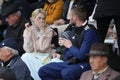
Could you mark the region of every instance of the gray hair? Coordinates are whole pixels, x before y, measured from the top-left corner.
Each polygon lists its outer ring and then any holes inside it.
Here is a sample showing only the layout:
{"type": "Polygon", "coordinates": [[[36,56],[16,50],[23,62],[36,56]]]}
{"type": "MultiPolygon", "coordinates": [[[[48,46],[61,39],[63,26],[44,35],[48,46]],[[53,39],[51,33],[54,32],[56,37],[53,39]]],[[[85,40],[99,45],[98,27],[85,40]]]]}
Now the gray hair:
{"type": "Polygon", "coordinates": [[[18,16],[21,16],[21,11],[18,11],[16,12],[18,16]]]}
{"type": "Polygon", "coordinates": [[[11,50],[13,55],[18,55],[19,54],[18,50],[16,50],[12,48],[6,46],[3,48],[10,50],[11,50]]]}

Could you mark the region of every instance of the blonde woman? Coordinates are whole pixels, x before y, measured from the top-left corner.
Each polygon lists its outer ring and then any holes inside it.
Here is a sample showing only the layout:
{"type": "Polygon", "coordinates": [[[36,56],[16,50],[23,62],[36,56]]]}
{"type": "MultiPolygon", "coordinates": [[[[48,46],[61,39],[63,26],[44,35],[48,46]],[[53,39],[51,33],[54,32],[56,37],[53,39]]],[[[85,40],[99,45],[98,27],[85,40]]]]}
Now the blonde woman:
{"type": "Polygon", "coordinates": [[[42,66],[46,64],[50,61],[51,57],[50,55],[52,54],[54,50],[51,49],[51,41],[53,34],[53,30],[49,27],[46,25],[46,20],[45,22],[46,16],[46,14],[44,10],[42,9],[37,9],[33,11],[32,14],[31,18],[30,19],[32,23],[31,25],[28,23],[25,24],[26,28],[24,31],[23,38],[24,36],[24,42],[23,47],[26,52],[27,53],[23,54],[22,58],[23,60],[27,65],[31,72],[31,76],[32,76],[34,80],[40,80],[40,79],[38,75],[38,69],[42,66]]]}

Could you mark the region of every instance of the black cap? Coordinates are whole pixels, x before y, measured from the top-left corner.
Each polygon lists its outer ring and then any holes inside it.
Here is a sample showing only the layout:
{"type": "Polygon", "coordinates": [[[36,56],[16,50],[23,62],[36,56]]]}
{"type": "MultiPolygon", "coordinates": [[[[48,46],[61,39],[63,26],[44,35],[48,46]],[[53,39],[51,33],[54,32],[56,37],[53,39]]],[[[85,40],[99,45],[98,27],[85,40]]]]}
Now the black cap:
{"type": "Polygon", "coordinates": [[[16,39],[11,38],[10,38],[3,40],[0,44],[0,48],[5,47],[5,46],[16,50],[18,51],[19,49],[18,50],[18,45],[15,40],[16,39]]]}
{"type": "Polygon", "coordinates": [[[90,55],[103,56],[108,56],[109,54],[109,48],[106,44],[102,43],[94,43],[91,47],[88,55],[90,56],[90,55]]]}
{"type": "Polygon", "coordinates": [[[18,11],[19,11],[19,9],[16,5],[12,4],[8,6],[7,6],[3,11],[1,15],[5,17],[9,16],[9,15],[18,11]]]}

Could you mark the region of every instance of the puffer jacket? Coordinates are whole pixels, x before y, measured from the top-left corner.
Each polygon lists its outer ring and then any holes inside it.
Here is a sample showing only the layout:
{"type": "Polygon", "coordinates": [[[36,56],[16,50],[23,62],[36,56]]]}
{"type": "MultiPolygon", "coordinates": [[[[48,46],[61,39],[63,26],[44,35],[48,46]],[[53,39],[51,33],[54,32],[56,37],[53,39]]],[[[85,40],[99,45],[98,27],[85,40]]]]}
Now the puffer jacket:
{"type": "Polygon", "coordinates": [[[52,3],[50,3],[46,2],[44,6],[44,10],[45,10],[47,14],[46,21],[48,24],[53,24],[53,22],[61,17],[63,11],[63,7],[64,3],[63,0],[57,0],[56,2],[52,3]]]}

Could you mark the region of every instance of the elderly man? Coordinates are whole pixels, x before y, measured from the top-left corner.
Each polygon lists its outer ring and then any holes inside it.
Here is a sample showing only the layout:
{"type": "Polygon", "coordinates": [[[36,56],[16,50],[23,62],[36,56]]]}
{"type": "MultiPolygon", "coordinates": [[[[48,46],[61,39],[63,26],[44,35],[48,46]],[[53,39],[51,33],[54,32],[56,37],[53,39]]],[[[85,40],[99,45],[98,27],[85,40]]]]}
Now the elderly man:
{"type": "Polygon", "coordinates": [[[24,52],[23,47],[23,32],[25,28],[25,25],[24,25],[26,21],[27,20],[21,17],[21,13],[16,5],[12,5],[8,6],[6,9],[5,7],[6,14],[5,12],[3,16],[7,17],[6,18],[7,23],[8,21],[9,26],[7,26],[7,28],[4,33],[4,39],[10,38],[14,38],[18,44],[19,49],[20,53],[21,56],[24,52]]]}
{"type": "Polygon", "coordinates": [[[29,19],[31,13],[31,9],[27,1],[28,0],[0,0],[0,2],[2,2],[1,6],[0,7],[1,8],[0,11],[0,41],[4,40],[3,39],[3,33],[5,29],[6,29],[8,25],[6,21],[5,22],[5,17],[3,15],[7,13],[7,11],[8,11],[10,10],[5,10],[5,8],[9,6],[15,4],[13,5],[17,5],[17,8],[18,6],[21,12],[22,17],[29,19]]]}
{"type": "Polygon", "coordinates": [[[117,75],[118,77],[119,73],[110,68],[107,63],[108,62],[109,48],[107,45],[100,43],[95,43],[97,44],[93,44],[90,50],[89,55],[89,62],[92,70],[87,71],[82,74],[80,80],[114,80],[117,75]]]}
{"type": "Polygon", "coordinates": [[[18,55],[18,49],[17,44],[13,38],[11,38],[3,40],[0,44],[0,55],[1,65],[2,63],[1,67],[5,67],[9,68],[15,73],[17,80],[31,80],[30,72],[26,65],[18,55]]]}

